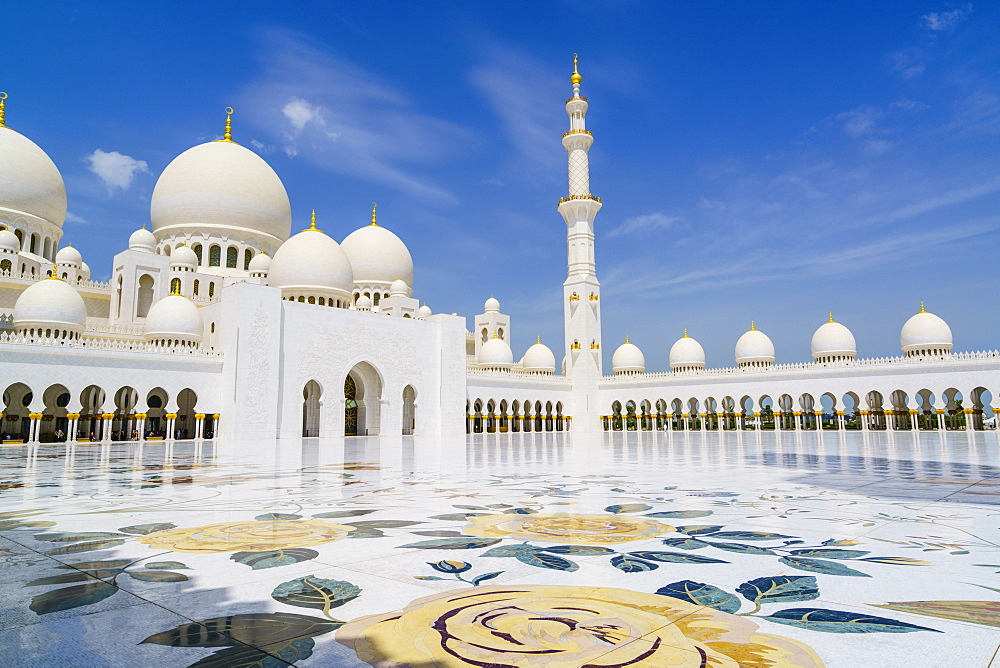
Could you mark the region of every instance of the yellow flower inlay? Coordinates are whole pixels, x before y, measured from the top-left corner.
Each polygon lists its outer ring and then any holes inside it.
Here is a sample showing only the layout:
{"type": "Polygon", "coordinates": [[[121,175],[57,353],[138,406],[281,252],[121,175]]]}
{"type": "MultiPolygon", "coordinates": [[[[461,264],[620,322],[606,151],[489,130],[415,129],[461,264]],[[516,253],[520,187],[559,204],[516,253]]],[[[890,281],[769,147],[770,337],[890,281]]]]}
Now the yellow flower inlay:
{"type": "Polygon", "coordinates": [[[615,544],[650,538],[676,531],[675,527],[648,518],[613,515],[550,514],[518,515],[504,515],[469,516],[470,524],[462,529],[466,535],[486,537],[506,538],[575,544],[615,544]]]}
{"type": "Polygon", "coordinates": [[[263,551],[283,548],[306,547],[339,540],[347,536],[354,527],[329,523],[318,520],[280,520],[276,521],[248,521],[228,522],[189,528],[174,529],[158,532],[138,539],[154,548],[186,553],[213,553],[243,551],[263,551]]]}
{"type": "Polygon", "coordinates": [[[822,668],[822,661],[809,646],[786,637],[760,632],[757,624],[750,619],[666,597],[623,589],[556,586],[492,586],[438,594],[415,600],[402,611],[357,618],[337,630],[336,640],[355,651],[359,659],[375,666],[512,666],[542,668],[577,668],[588,665],[646,668],[822,668]]]}

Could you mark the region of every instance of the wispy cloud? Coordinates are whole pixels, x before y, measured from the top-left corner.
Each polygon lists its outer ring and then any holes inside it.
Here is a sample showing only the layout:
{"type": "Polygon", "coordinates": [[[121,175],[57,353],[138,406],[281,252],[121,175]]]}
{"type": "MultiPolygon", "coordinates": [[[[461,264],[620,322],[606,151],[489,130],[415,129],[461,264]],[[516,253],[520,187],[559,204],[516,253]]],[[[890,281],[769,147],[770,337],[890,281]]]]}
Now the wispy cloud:
{"type": "Polygon", "coordinates": [[[126,190],[130,188],[137,174],[142,173],[149,173],[147,163],[116,151],[106,152],[100,149],[95,149],[92,153],[84,157],[90,171],[97,175],[102,181],[110,193],[115,189],[126,190]]]}
{"type": "Polygon", "coordinates": [[[473,70],[471,79],[502,123],[505,137],[518,153],[517,158],[521,169],[527,167],[534,171],[552,174],[565,159],[559,143],[559,137],[566,124],[566,118],[559,104],[552,104],[553,100],[570,91],[566,76],[560,77],[551,65],[543,65],[516,49],[495,44],[483,49],[483,65],[473,70]]]}
{"type": "Polygon", "coordinates": [[[925,73],[926,67],[921,50],[918,48],[914,47],[893,52],[888,55],[889,65],[891,71],[905,79],[912,79],[925,73]]]}
{"type": "Polygon", "coordinates": [[[459,126],[414,110],[403,86],[386,81],[346,59],[335,55],[301,34],[285,30],[263,31],[261,60],[265,65],[264,75],[246,87],[241,96],[243,109],[249,109],[249,123],[268,136],[262,144],[274,141],[286,155],[306,160],[324,169],[361,178],[415,195],[440,201],[452,201],[452,194],[422,174],[423,168],[460,149],[468,134],[459,126]]]}
{"type": "Polygon", "coordinates": [[[955,27],[965,20],[972,10],[972,5],[968,4],[963,7],[954,10],[943,12],[933,12],[923,15],[921,18],[923,26],[930,30],[938,32],[948,30],[955,27]]]}
{"type": "Polygon", "coordinates": [[[76,224],[88,224],[87,220],[75,214],[68,210],[66,213],[65,221],[76,224]]]}
{"type": "Polygon", "coordinates": [[[660,212],[649,213],[628,218],[624,222],[608,231],[607,236],[614,237],[658,230],[668,229],[676,223],[678,218],[660,212]]]}

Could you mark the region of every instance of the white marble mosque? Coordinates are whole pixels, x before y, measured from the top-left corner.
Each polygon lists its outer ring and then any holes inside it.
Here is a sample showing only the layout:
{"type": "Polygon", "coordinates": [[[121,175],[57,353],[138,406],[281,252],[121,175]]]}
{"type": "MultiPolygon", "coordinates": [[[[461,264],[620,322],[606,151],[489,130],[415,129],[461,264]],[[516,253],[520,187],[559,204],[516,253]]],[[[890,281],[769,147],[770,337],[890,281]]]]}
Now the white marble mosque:
{"type": "Polygon", "coordinates": [[[338,242],[322,230],[322,217],[295,216],[302,231],[293,234],[292,208],[281,179],[261,157],[234,140],[230,113],[222,139],[187,148],[161,172],[151,198],[149,223],[133,233],[115,257],[108,282],[95,281],[79,251],[62,239],[68,199],[59,169],[39,146],[0,120],[0,383],[3,387],[2,436],[12,442],[89,441],[207,438],[626,430],[896,430],[983,429],[994,425],[992,398],[1000,386],[1000,356],[996,351],[956,352],[948,323],[923,308],[901,326],[900,357],[857,359],[854,335],[831,315],[812,337],[812,361],[776,365],[773,342],[753,325],[735,344],[735,366],[707,369],[704,350],[687,332],[670,349],[670,369],[648,372],[639,346],[627,340],[615,350],[609,375],[602,364],[601,291],[596,269],[594,225],[602,200],[591,193],[588,153],[595,136],[586,127],[587,100],[574,62],[571,97],[565,103],[570,126],[562,140],[568,156],[568,194],[557,203],[567,230],[568,270],[563,293],[564,341],[533,344],[517,362],[510,346],[512,321],[492,296],[472,319],[437,313],[419,302],[418,274],[406,245],[372,209],[371,222],[338,242]]]}

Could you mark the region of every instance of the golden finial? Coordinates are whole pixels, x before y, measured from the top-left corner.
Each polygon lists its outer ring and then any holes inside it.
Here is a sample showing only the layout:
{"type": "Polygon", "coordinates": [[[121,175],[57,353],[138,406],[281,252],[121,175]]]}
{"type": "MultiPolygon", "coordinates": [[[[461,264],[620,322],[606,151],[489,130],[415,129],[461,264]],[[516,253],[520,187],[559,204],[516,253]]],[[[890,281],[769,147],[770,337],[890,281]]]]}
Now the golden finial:
{"type": "Polygon", "coordinates": [[[69,242],[68,245],[69,247],[73,247],[73,242],[69,242]]]}
{"type": "Polygon", "coordinates": [[[688,332],[687,328],[684,328],[684,334],[683,338],[689,338],[688,336],[688,332]]]}
{"type": "Polygon", "coordinates": [[[232,142],[231,123],[231,116],[234,112],[234,110],[231,106],[226,108],[227,117],[225,127],[225,132],[222,141],[232,142]]]}
{"type": "Polygon", "coordinates": [[[541,344],[540,335],[538,335],[537,338],[536,344],[541,344]]]}
{"type": "Polygon", "coordinates": [[[5,101],[8,96],[5,92],[0,92],[0,127],[5,127],[5,101]]]}
{"type": "Polygon", "coordinates": [[[570,80],[573,85],[579,85],[582,81],[582,76],[579,74],[577,64],[578,66],[578,54],[574,53],[574,58],[573,62],[574,66],[574,70],[570,80]]]}
{"type": "Polygon", "coordinates": [[[630,343],[628,334],[625,338],[625,343],[628,344],[630,343]]]}
{"type": "Polygon", "coordinates": [[[752,320],[751,322],[751,326],[750,331],[756,331],[755,326],[755,321],[752,320]]]}
{"type": "Polygon", "coordinates": [[[923,301],[921,301],[920,309],[920,313],[926,313],[925,306],[923,301]]]}
{"type": "Polygon", "coordinates": [[[141,229],[145,230],[146,228],[145,222],[143,222],[141,228],[141,229]]]}
{"type": "Polygon", "coordinates": [[[828,323],[834,323],[835,321],[833,317],[832,311],[830,311],[829,314],[829,318],[828,323]]]}
{"type": "Polygon", "coordinates": [[[310,227],[303,231],[312,231],[323,232],[320,230],[316,227],[316,214],[315,210],[312,210],[311,217],[310,227]]]}
{"type": "Polygon", "coordinates": [[[377,226],[377,217],[376,213],[377,203],[373,202],[372,209],[371,225],[376,226],[377,226]]]}
{"type": "Polygon", "coordinates": [[[177,296],[181,295],[180,288],[180,283],[179,279],[176,283],[172,282],[171,290],[170,292],[170,296],[177,296]]]}

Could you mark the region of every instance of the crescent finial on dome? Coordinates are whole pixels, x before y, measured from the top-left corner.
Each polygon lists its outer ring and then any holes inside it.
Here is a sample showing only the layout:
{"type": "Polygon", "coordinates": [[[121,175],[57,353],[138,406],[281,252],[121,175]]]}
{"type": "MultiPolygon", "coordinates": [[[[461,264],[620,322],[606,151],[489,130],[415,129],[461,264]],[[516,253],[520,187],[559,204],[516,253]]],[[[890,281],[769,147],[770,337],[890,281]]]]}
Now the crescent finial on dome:
{"type": "Polygon", "coordinates": [[[920,303],[920,313],[926,313],[925,306],[924,302],[922,300],[920,303]]]}
{"type": "Polygon", "coordinates": [[[835,321],[831,310],[829,313],[829,318],[828,322],[830,323],[834,323],[835,321]]]}
{"type": "Polygon", "coordinates": [[[231,107],[226,108],[227,117],[225,125],[225,130],[224,135],[222,141],[232,142],[231,121],[231,117],[235,110],[231,107]]]}
{"type": "Polygon", "coordinates": [[[5,101],[8,96],[5,92],[0,92],[0,127],[5,127],[5,101]]]}
{"type": "Polygon", "coordinates": [[[628,334],[625,338],[625,343],[628,344],[630,343],[628,334]]]}
{"type": "Polygon", "coordinates": [[[578,71],[578,54],[574,52],[573,57],[574,55],[573,66],[574,66],[573,73],[571,76],[571,83],[577,86],[582,82],[582,77],[578,71]]]}
{"type": "Polygon", "coordinates": [[[377,203],[373,202],[372,206],[372,210],[371,225],[376,226],[377,226],[377,214],[376,216],[377,203]]]}

